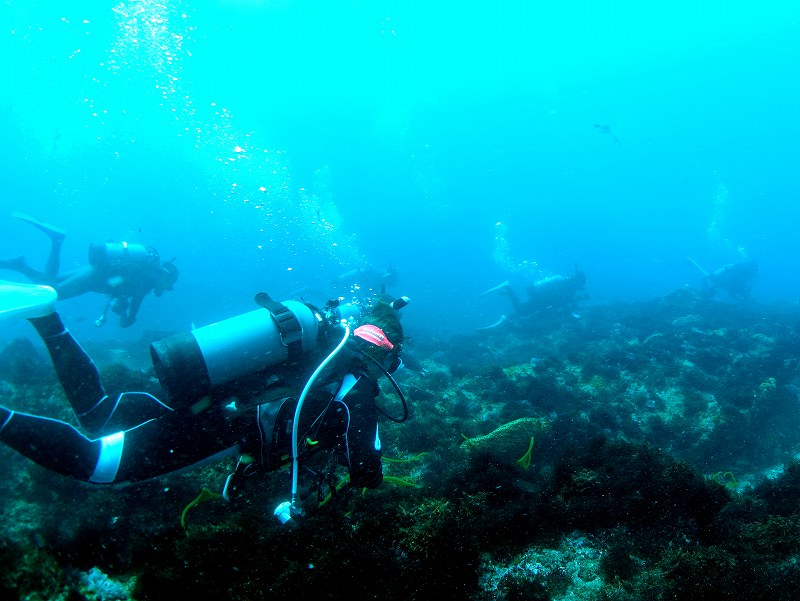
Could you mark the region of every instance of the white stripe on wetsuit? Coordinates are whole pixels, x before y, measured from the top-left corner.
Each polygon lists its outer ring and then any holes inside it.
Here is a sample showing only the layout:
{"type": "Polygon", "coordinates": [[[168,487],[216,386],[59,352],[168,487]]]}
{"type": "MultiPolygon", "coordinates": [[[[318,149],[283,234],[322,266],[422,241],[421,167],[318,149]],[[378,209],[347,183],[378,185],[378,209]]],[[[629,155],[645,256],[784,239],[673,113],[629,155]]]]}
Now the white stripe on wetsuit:
{"type": "Polygon", "coordinates": [[[122,431],[100,438],[101,448],[95,470],[89,480],[91,482],[101,484],[105,484],[113,482],[116,477],[120,465],[124,444],[125,432],[122,431]]]}

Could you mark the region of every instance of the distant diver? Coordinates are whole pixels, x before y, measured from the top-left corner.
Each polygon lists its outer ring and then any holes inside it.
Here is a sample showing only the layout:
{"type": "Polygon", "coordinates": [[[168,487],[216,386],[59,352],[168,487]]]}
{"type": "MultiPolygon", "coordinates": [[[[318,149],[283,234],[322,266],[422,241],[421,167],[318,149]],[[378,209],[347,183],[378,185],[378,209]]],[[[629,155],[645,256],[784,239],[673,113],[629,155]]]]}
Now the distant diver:
{"type": "Polygon", "coordinates": [[[40,271],[30,266],[23,255],[0,260],[0,269],[10,270],[22,274],[34,283],[50,286],[56,290],[59,300],[64,300],[92,292],[105,295],[107,300],[102,313],[95,323],[100,327],[105,321],[109,310],[118,315],[120,327],[127,328],[134,324],[143,299],[152,292],[157,297],[172,289],[179,276],[174,260],[162,261],[157,250],[153,247],[124,242],[110,242],[102,244],[91,244],[89,248],[89,263],[65,273],[60,272],[60,254],[66,234],[63,230],[23,213],[15,212],[14,217],[33,226],[49,237],[51,242],[50,249],[44,271],[40,271]]]}
{"type": "Polygon", "coordinates": [[[620,142],[616,135],[611,129],[609,125],[604,125],[595,123],[593,127],[603,134],[609,135],[613,139],[615,143],[619,144],[620,142]]]}
{"type": "Polygon", "coordinates": [[[697,268],[703,276],[703,297],[710,298],[721,291],[725,291],[731,298],[741,301],[747,300],[751,298],[753,280],[758,276],[758,266],[755,260],[743,256],[742,260],[724,265],[713,272],[709,272],[692,259],[686,259],[697,268]]]}
{"type": "MultiPolygon", "coordinates": [[[[575,319],[580,316],[574,312],[579,302],[587,297],[585,290],[587,282],[586,274],[580,271],[576,263],[574,275],[553,275],[536,281],[531,285],[527,287],[528,298],[524,300],[520,299],[511,286],[510,281],[505,281],[479,294],[478,298],[494,292],[509,297],[514,310],[514,317],[523,317],[571,314],[575,319]]],[[[501,325],[509,318],[504,314],[495,324],[477,329],[484,330],[493,329],[501,325]]]]}

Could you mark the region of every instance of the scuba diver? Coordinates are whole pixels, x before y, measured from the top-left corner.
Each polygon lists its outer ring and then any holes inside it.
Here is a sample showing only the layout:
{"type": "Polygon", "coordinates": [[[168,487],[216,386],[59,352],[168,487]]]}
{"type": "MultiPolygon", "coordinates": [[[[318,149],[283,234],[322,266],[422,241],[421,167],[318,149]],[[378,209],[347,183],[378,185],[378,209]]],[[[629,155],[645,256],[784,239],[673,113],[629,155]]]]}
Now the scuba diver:
{"type": "MultiPolygon", "coordinates": [[[[578,269],[576,265],[574,274],[568,276],[558,275],[550,276],[537,281],[527,288],[528,298],[524,300],[520,299],[511,286],[510,281],[505,281],[498,285],[483,292],[478,296],[483,296],[495,292],[506,295],[510,298],[514,312],[519,316],[544,315],[554,313],[572,312],[579,301],[587,296],[581,293],[585,290],[587,280],[586,275],[578,269]]],[[[494,325],[479,329],[483,330],[495,328],[504,323],[508,320],[504,314],[494,325]]]]}
{"type": "Polygon", "coordinates": [[[703,286],[702,293],[704,298],[709,299],[721,291],[725,291],[733,300],[744,301],[751,299],[753,281],[758,275],[758,266],[755,260],[747,257],[742,252],[742,260],[727,264],[712,272],[708,272],[692,259],[688,258],[689,262],[699,270],[703,276],[703,286]]]}
{"type": "Polygon", "coordinates": [[[615,143],[620,144],[620,142],[616,135],[611,129],[609,125],[605,124],[600,124],[596,123],[592,126],[601,133],[610,136],[615,143]]]}
{"type": "Polygon", "coordinates": [[[398,273],[395,267],[390,264],[384,269],[376,269],[371,264],[365,263],[359,267],[338,275],[333,282],[333,288],[344,298],[352,297],[366,299],[372,296],[379,296],[387,293],[388,289],[397,285],[398,273]]]}
{"type": "MultiPolygon", "coordinates": [[[[162,400],[146,392],[106,393],[96,367],[55,311],[56,294],[50,287],[1,282],[0,291],[0,316],[26,317],[43,340],[80,428],[65,422],[0,407],[0,441],[36,463],[62,475],[97,484],[138,482],[227,457],[239,459],[222,492],[225,499],[235,487],[236,476],[280,469],[287,461],[291,464],[292,486],[290,500],[281,503],[273,512],[283,524],[305,513],[299,477],[315,482],[318,500],[323,486],[330,484],[337,465],[348,468],[350,487],[376,488],[383,480],[378,413],[400,423],[409,416],[406,400],[392,375],[402,364],[400,356],[404,337],[398,311],[409,302],[407,297],[377,301],[367,308],[330,301],[322,311],[301,301],[276,302],[263,292],[255,297],[259,309],[155,342],[149,346],[155,372],[167,398],[162,400]],[[389,416],[377,404],[380,377],[386,375],[402,399],[404,414],[400,417],[389,416]]],[[[314,486],[302,488],[310,495],[314,486]]]]}
{"type": "Polygon", "coordinates": [[[22,274],[34,283],[48,285],[56,290],[59,300],[69,299],[92,291],[108,297],[103,311],[95,323],[98,327],[104,324],[109,310],[119,316],[119,327],[126,328],[134,324],[143,299],[151,292],[159,298],[165,291],[172,290],[180,274],[172,261],[162,262],[156,248],[124,242],[111,242],[103,244],[91,244],[89,250],[89,264],[60,275],[60,252],[66,235],[63,230],[21,213],[14,213],[15,217],[32,225],[47,235],[52,242],[44,271],[39,271],[31,267],[23,255],[0,261],[0,269],[12,270],[22,274]]]}

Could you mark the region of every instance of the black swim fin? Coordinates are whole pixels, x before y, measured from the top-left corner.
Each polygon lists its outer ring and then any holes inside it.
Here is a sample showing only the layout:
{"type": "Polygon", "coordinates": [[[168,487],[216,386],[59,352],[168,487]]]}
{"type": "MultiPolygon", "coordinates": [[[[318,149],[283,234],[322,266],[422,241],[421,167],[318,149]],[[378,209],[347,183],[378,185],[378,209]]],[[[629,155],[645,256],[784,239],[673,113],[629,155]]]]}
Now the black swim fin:
{"type": "Polygon", "coordinates": [[[20,212],[13,212],[12,216],[32,225],[47,235],[52,239],[53,238],[63,239],[66,235],[65,231],[61,229],[20,212]]]}

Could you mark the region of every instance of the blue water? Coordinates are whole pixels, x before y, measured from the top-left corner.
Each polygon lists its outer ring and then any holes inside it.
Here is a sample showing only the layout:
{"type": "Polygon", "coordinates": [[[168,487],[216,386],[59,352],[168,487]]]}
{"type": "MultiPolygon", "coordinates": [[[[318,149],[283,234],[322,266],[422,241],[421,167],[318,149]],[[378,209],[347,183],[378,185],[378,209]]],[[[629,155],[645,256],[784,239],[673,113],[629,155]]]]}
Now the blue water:
{"type": "Polygon", "coordinates": [[[800,123],[800,4],[793,2],[605,2],[346,2],[206,0],[200,2],[134,1],[126,2],[9,0],[0,7],[1,99],[0,256],[26,255],[35,266],[44,263],[48,240],[10,214],[19,209],[67,229],[64,268],[84,263],[90,242],[121,239],[156,246],[165,259],[175,257],[182,275],[173,292],[146,300],[132,329],[93,326],[104,300],[91,295],[62,302],[60,309],[80,339],[137,338],[149,330],[183,330],[250,310],[254,293],[264,290],[281,299],[306,286],[321,298],[334,277],[364,262],[397,268],[400,278],[393,292],[412,297],[404,316],[410,335],[446,337],[492,323],[507,307],[502,298],[477,298],[480,292],[507,278],[520,288],[541,276],[572,272],[576,263],[588,276],[589,304],[648,299],[684,286],[700,286],[699,272],[685,260],[691,257],[710,270],[735,260],[741,249],[760,263],[754,294],[758,302],[796,301],[800,293],[797,267],[800,184],[796,163],[800,123]]]}

